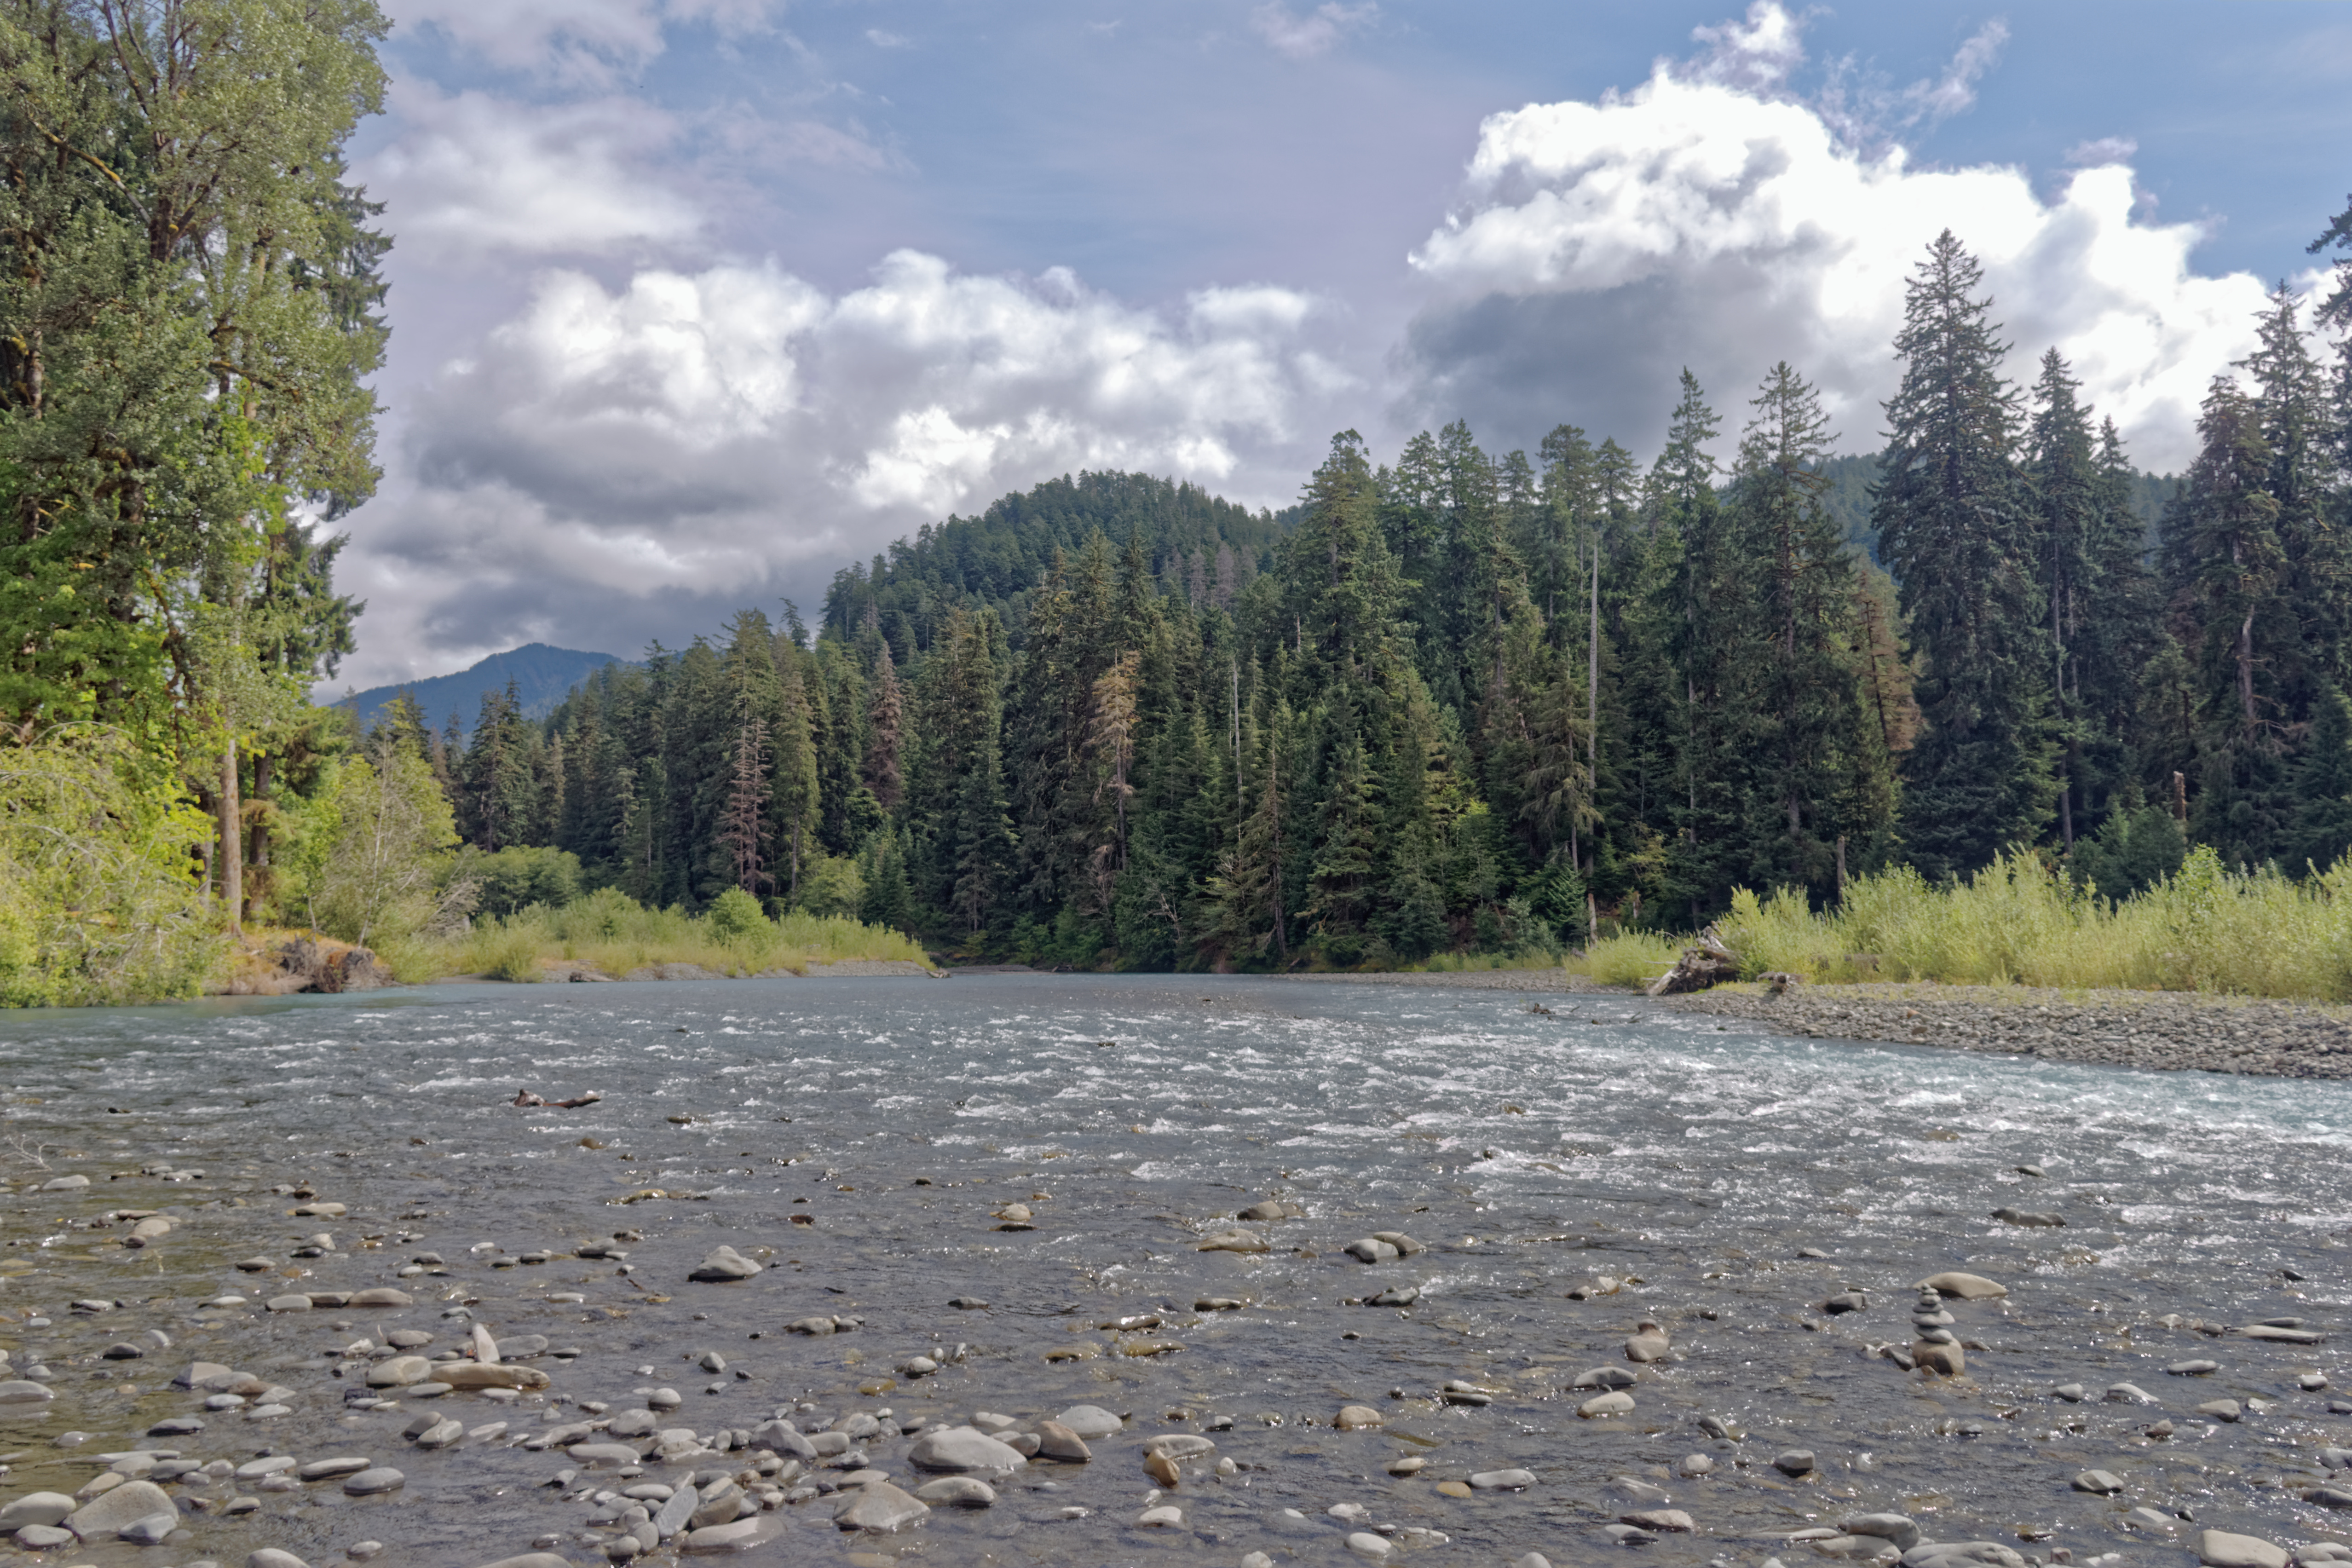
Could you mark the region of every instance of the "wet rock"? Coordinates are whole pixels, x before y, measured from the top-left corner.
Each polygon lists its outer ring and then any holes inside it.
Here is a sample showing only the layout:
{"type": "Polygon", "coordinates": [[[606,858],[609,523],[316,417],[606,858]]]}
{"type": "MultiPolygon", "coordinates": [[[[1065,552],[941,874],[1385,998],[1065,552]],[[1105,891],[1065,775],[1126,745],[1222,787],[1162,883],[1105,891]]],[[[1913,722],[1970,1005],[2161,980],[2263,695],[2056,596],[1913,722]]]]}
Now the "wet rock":
{"type": "Polygon", "coordinates": [[[47,1402],[54,1397],[52,1391],[40,1383],[26,1380],[0,1381],[0,1405],[40,1404],[47,1402]]]}
{"type": "Polygon", "coordinates": [[[1392,1553],[1393,1548],[1390,1542],[1381,1536],[1366,1531],[1356,1531],[1347,1535],[1346,1543],[1349,1550],[1356,1555],[1373,1561],[1384,1561],[1392,1553]]]}
{"type": "Polygon", "coordinates": [[[70,1531],[53,1526],[27,1525],[16,1530],[13,1538],[17,1544],[30,1550],[41,1550],[71,1544],[76,1539],[70,1531]]]}
{"type": "Polygon", "coordinates": [[[489,1389],[537,1390],[548,1387],[551,1381],[548,1374],[535,1368],[504,1363],[486,1366],[475,1363],[443,1363],[435,1370],[435,1378],[454,1389],[478,1390],[489,1389]]]}
{"type": "Polygon", "coordinates": [[[295,1473],[303,1481],[314,1481],[358,1473],[370,1468],[372,1460],[361,1456],[346,1456],[320,1459],[299,1465],[295,1473]]]}
{"type": "Polygon", "coordinates": [[[415,1305],[414,1298],[407,1292],[391,1287],[374,1287],[362,1289],[351,1295],[348,1305],[355,1309],[373,1309],[404,1308],[415,1305]]]}
{"type": "Polygon", "coordinates": [[[2317,1332],[2297,1327],[2289,1327],[2272,1324],[2253,1324],[2237,1330],[2242,1337],[2275,1342],[2305,1345],[2319,1343],[2324,1337],[2317,1332]]]}
{"type": "Polygon", "coordinates": [[[1779,1454],[1772,1461],[1774,1468],[1785,1475],[1794,1478],[1812,1473],[1815,1468],[1815,1455],[1810,1450],[1790,1449],[1779,1454]]]}
{"type": "Polygon", "coordinates": [[[116,1486],[66,1518],[61,1523],[83,1541],[111,1539],[126,1527],[159,1514],[176,1514],[176,1506],[170,1495],[152,1483],[138,1479],[116,1486]]]}
{"type": "Polygon", "coordinates": [[[938,1471],[1005,1471],[1016,1469],[1025,1462],[1023,1456],[1006,1445],[968,1426],[924,1432],[909,1450],[908,1461],[919,1468],[938,1471]]]}
{"type": "Polygon", "coordinates": [[[1650,1509],[1620,1515],[1620,1522],[1653,1531],[1674,1533],[1690,1533],[1696,1531],[1696,1524],[1690,1514],[1684,1510],[1672,1509],[1650,1509]]]}
{"type": "Polygon", "coordinates": [[[1536,1484],[1536,1477],[1529,1471],[1518,1468],[1475,1473],[1467,1479],[1474,1489],[1485,1490],[1524,1489],[1536,1484]]]}
{"type": "Polygon", "coordinates": [[[2243,1411],[2237,1401],[2229,1399],[2218,1399],[2200,1403],[2196,1408],[2196,1413],[2226,1424],[2234,1424],[2241,1420],[2243,1411]]]}
{"type": "Polygon", "coordinates": [[[1341,1407],[1332,1423],[1337,1429],[1345,1431],[1381,1427],[1385,1423],[1385,1418],[1378,1410],[1361,1405],[1351,1405],[1341,1407]]]}
{"type": "Polygon", "coordinates": [[[1665,1331],[1662,1326],[1652,1321],[1644,1320],[1638,1324],[1634,1334],[1624,1342],[1622,1351],[1627,1360],[1638,1363],[1647,1363],[1663,1360],[1671,1354],[1671,1346],[1665,1331]]]}
{"type": "Polygon", "coordinates": [[[2158,1403],[2154,1397],[2134,1384],[2124,1382],[2109,1385],[2105,1390],[2103,1396],[2105,1401],[2110,1402],[2152,1405],[2158,1403]]]}
{"type": "Polygon", "coordinates": [[[1035,1433],[1039,1447],[1035,1457],[1060,1462],[1074,1463],[1089,1463],[1093,1457],[1090,1449],[1078,1434],[1061,1422],[1048,1419],[1038,1422],[1035,1433]]]}
{"type": "Polygon", "coordinates": [[[1632,1414],[1635,1407],[1635,1402],[1632,1394],[1620,1391],[1612,1391],[1585,1401],[1579,1405],[1577,1413],[1580,1418],[1592,1419],[1632,1414]]]}
{"type": "Polygon", "coordinates": [[[1840,1521],[1838,1528],[1849,1535],[1881,1538],[1890,1542],[1899,1551],[1906,1552],[1920,1543],[1920,1530],[1916,1521],[1906,1515],[1888,1512],[1853,1515],[1840,1521]]]}
{"type": "Polygon", "coordinates": [[[393,1357],[374,1363],[369,1368],[365,1380],[368,1387],[402,1387],[423,1382],[433,1374],[435,1365],[426,1358],[416,1354],[393,1357]]]}
{"type": "Polygon", "coordinates": [[[958,1475],[940,1478],[919,1487],[912,1496],[928,1505],[969,1508],[986,1508],[993,1505],[997,1500],[997,1493],[986,1483],[969,1476],[958,1475]]]}
{"type": "Polygon", "coordinates": [[[1919,1282],[1916,1289],[1936,1290],[1940,1296],[1969,1300],[2003,1298],[2009,1295],[2008,1288],[1986,1278],[1964,1272],[1952,1271],[1937,1274],[1919,1282]]]}
{"type": "Polygon", "coordinates": [[[1093,1439],[1114,1436],[1124,1429],[1124,1422],[1119,1415],[1096,1405],[1081,1405],[1065,1409],[1053,1419],[1082,1438],[1093,1439]]]}
{"type": "Polygon", "coordinates": [[[0,1532],[8,1532],[28,1526],[56,1526],[65,1521],[79,1506],[74,1499],[58,1492],[37,1491],[17,1498],[0,1509],[0,1532]]]}
{"type": "Polygon", "coordinates": [[[2002,1543],[1988,1542],[1924,1543],[1906,1552],[1901,1560],[1904,1568],[2029,1568],[2022,1555],[2002,1543]]]}
{"type": "Polygon", "coordinates": [[[1394,1260],[1402,1255],[1397,1248],[1388,1243],[1368,1236],[1349,1243],[1341,1250],[1365,1263],[1376,1263],[1394,1260]]]}
{"type": "Polygon", "coordinates": [[[387,1467],[372,1467],[351,1475],[343,1483],[342,1489],[346,1495],[357,1497],[380,1495],[400,1489],[404,1487],[404,1475],[397,1469],[387,1467]]]}
{"type": "Polygon", "coordinates": [[[710,1252],[688,1276],[689,1280],[706,1282],[727,1282],[750,1279],[762,1271],[762,1266],[745,1258],[730,1246],[720,1246],[710,1252]]]}
{"type": "Polygon", "coordinates": [[[887,1482],[878,1482],[858,1489],[855,1498],[834,1516],[835,1524],[844,1531],[894,1531],[918,1521],[929,1511],[929,1505],[887,1482]]]}
{"type": "Polygon", "coordinates": [[[1944,1375],[1956,1377],[1963,1374],[1966,1368],[1966,1357],[1961,1346],[1957,1343],[1933,1342],[1922,1340],[1910,1346],[1910,1354],[1915,1365],[1944,1375]]]}
{"type": "Polygon", "coordinates": [[[687,1530],[701,1503],[701,1497],[698,1488],[689,1483],[680,1486],[667,1498],[651,1521],[658,1541],[667,1541],[687,1530]]]}
{"type": "Polygon", "coordinates": [[[2290,1552],[2273,1543],[2260,1538],[2206,1529],[2197,1536],[2195,1546],[2200,1561],[2207,1568],[2288,1568],[2290,1552]]]}
{"type": "Polygon", "coordinates": [[[2001,1207],[1992,1211],[1992,1217],[1999,1222],[2023,1227],[2062,1227],[2066,1224],[2062,1215],[2053,1212],[2026,1211],[2010,1207],[2001,1207]]]}
{"type": "Polygon", "coordinates": [[[2104,1496],[2113,1495],[2123,1490],[2125,1483],[2112,1473],[2098,1468],[2079,1473],[2071,1483],[2074,1490],[2104,1496]]]}
{"type": "Polygon", "coordinates": [[[1181,1508],[1168,1503],[1146,1509],[1133,1521],[1139,1528],[1175,1528],[1182,1525],[1183,1516],[1181,1508]]]}
{"type": "Polygon", "coordinates": [[[1624,1368],[1612,1366],[1592,1369],[1579,1374],[1570,1384],[1572,1388],[1620,1389],[1633,1386],[1638,1381],[1636,1374],[1624,1368]]]}
{"type": "Polygon", "coordinates": [[[2169,1363],[2164,1370],[2169,1374],[2188,1376],[2210,1374],[2220,1370],[2219,1363],[2200,1358],[2169,1363]]]}
{"type": "Polygon", "coordinates": [[[1207,1235],[1196,1246],[1196,1251],[1224,1251],[1244,1254],[1263,1254],[1270,1251],[1270,1244],[1261,1236],[1248,1231],[1226,1230],[1207,1235]]]}
{"type": "Polygon", "coordinates": [[[274,1548],[264,1548],[251,1552],[246,1560],[246,1568],[308,1568],[308,1564],[295,1553],[274,1548]]]}
{"type": "Polygon", "coordinates": [[[2302,1496],[2304,1501],[2334,1510],[2352,1510],[2352,1489],[2331,1486],[2325,1486],[2305,1491],[2302,1496]]]}

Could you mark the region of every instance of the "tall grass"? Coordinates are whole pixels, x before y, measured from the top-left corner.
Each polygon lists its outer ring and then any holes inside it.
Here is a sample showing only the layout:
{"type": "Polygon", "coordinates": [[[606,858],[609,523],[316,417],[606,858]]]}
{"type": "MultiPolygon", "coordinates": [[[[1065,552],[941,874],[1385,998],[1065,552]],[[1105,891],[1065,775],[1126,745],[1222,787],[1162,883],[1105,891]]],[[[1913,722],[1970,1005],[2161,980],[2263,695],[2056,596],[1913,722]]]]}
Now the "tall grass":
{"type": "Polygon", "coordinates": [[[1718,929],[1748,976],[1780,970],[1817,982],[1931,980],[1945,983],[2178,990],[2336,1001],[2352,999],[2352,857],[2299,883],[2269,868],[2244,874],[2227,871],[2210,848],[2198,848],[2175,875],[2130,898],[2115,901],[2076,886],[2030,851],[2010,854],[1967,880],[1937,887],[1906,867],[1853,881],[1840,908],[1817,914],[1800,893],[1781,889],[1764,899],[1741,889],[1718,929]]]}
{"type": "Polygon", "coordinates": [[[572,961],[618,977],[636,968],[661,963],[692,963],[722,974],[745,975],[777,970],[803,973],[811,965],[852,960],[894,960],[929,963],[921,947],[902,933],[837,916],[818,917],[796,910],[773,920],[723,903],[709,913],[693,917],[677,909],[646,909],[615,889],[605,889],[558,908],[536,903],[504,917],[482,920],[459,937],[391,944],[383,954],[401,980],[432,979],[453,973],[478,973],[510,982],[540,980],[547,961],[572,961]]]}
{"type": "Polygon", "coordinates": [[[1675,939],[1654,932],[1633,931],[1599,939],[1590,943],[1580,958],[1571,956],[1565,966],[1572,973],[1579,973],[1603,985],[1643,987],[1673,966],[1684,945],[1675,939]]]}

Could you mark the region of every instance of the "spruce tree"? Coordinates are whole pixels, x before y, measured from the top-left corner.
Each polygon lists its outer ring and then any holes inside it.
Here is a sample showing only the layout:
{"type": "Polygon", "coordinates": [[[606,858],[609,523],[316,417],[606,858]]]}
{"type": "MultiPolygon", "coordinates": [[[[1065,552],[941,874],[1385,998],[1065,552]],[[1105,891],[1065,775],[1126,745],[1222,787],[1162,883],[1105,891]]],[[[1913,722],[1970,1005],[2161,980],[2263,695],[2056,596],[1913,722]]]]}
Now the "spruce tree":
{"type": "Polygon", "coordinates": [[[1816,391],[1783,361],[1769,373],[1750,405],[1755,412],[1741,438],[1726,521],[1753,611],[1738,653],[1752,699],[1743,876],[1750,886],[1797,885],[1833,890],[1838,838],[1874,832],[1879,824],[1852,817],[1852,755],[1862,743],[1853,575],[1840,530],[1822,505],[1829,481],[1818,471],[1833,441],[1816,391]]]}
{"type": "Polygon", "coordinates": [[[2322,689],[2305,744],[2293,777],[2294,819],[2284,869],[2294,875],[2309,868],[2325,872],[2352,848],[2352,701],[2332,685],[2322,689]]]}
{"type": "Polygon", "coordinates": [[[2053,801],[2049,666],[2031,521],[2014,465],[2018,422],[2015,395],[1998,369],[2007,348],[1990,319],[1990,300],[1979,297],[1981,268],[1948,229],[1937,237],[1906,287],[1905,320],[1895,344],[1904,370],[1895,397],[1885,405],[1889,428],[1872,515],[1882,553],[1899,583],[1913,639],[1922,731],[1906,759],[1903,837],[1912,861],[1931,877],[1972,872],[2009,845],[2038,837],[2053,801]]]}

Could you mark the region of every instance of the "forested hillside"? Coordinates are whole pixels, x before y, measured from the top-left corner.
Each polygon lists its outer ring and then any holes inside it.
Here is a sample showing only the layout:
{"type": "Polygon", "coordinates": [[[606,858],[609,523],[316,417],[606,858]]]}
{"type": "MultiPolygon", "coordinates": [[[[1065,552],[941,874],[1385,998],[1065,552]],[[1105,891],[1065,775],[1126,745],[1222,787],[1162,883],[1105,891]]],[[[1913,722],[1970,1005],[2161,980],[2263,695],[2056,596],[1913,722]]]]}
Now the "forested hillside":
{"type": "MultiPolygon", "coordinates": [[[[2274,892],[2352,845],[2352,210],[2315,242],[2339,267],[2317,309],[2282,289],[2258,319],[2258,350],[2211,383],[2192,467],[2176,480],[2145,476],[2053,350],[2021,385],[1976,262],[1948,232],[1909,279],[1897,390],[1863,431],[1832,431],[1801,366],[1771,365],[1747,389],[1679,384],[1662,451],[1559,425],[1531,451],[1488,451],[1462,422],[1414,437],[1386,462],[1344,430],[1281,513],[1253,512],[1170,478],[1082,472],[938,524],[836,575],[813,627],[750,607],[700,638],[598,670],[541,718],[520,683],[485,696],[467,728],[399,697],[365,728],[305,697],[352,647],[362,606],[334,589],[335,521],[371,494],[386,237],[341,151],[383,89],[374,6],[216,0],[197,10],[0,2],[0,1002],[71,1002],[185,994],[311,930],[378,947],[401,974],[541,973],[541,943],[602,942],[625,966],[677,955],[739,969],[913,952],[899,931],[966,955],[1145,968],[1387,964],[1465,953],[1545,957],[1601,931],[1688,930],[1762,889],[1790,931],[1879,871],[1925,889],[1996,863],[2119,895],[2174,876],[2169,908],[2236,867],[2274,892]]],[[[2352,873],[2292,890],[2316,909],[2352,873]]]]}
{"type": "Polygon", "coordinates": [[[1970,874],[2012,846],[2038,846],[2113,894],[2167,875],[2195,840],[2241,867],[2329,865],[2352,843],[2352,717],[2347,716],[2346,377],[2294,297],[2281,292],[2260,322],[2263,352],[2211,389],[2196,467],[2178,482],[2142,475],[2054,352],[2018,387],[1974,259],[1948,234],[1914,275],[1883,452],[1842,458],[1811,386],[1779,364],[1727,415],[1685,374],[1664,448],[1643,463],[1611,438],[1561,426],[1529,453],[1487,453],[1461,423],[1416,437],[1386,466],[1345,431],[1281,525],[1160,479],[1107,473],[1054,481],[934,529],[836,578],[816,635],[747,609],[718,636],[597,675],[539,728],[488,707],[473,743],[442,762],[475,843],[549,846],[640,900],[698,905],[736,886],[786,906],[858,913],[975,955],[1153,968],[1409,962],[1445,952],[1550,952],[1605,927],[1686,929],[1727,908],[1735,888],[1790,888],[1827,907],[1853,877],[1904,864],[1935,878],[1970,874]]]}

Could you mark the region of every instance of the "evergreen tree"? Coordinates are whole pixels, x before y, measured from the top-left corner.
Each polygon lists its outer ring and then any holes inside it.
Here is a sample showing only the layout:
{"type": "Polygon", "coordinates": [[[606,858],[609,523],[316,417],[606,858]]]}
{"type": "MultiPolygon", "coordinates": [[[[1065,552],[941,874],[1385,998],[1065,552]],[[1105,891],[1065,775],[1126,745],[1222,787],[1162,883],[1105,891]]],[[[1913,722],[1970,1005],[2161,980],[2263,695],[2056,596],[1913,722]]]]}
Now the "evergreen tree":
{"type": "Polygon", "coordinates": [[[2331,687],[2322,690],[2308,738],[2293,775],[2294,817],[2285,868],[2297,874],[2308,868],[2326,870],[2352,848],[2352,705],[2341,691],[2331,687]]]}
{"type": "Polygon", "coordinates": [[[1904,368],[1896,395],[1885,405],[1890,430],[1872,515],[1884,556],[1898,581],[1914,642],[1922,732],[1906,759],[1903,829],[1906,852],[1929,875],[1966,873],[1984,866],[2004,847],[2037,837],[2053,800],[2048,669],[2031,523],[2013,463],[2017,437],[2015,395],[1998,371],[2006,348],[1990,320],[1990,300],[1978,297],[1982,268],[1947,229],[1906,285],[1905,321],[1895,345],[1904,368]]]}

